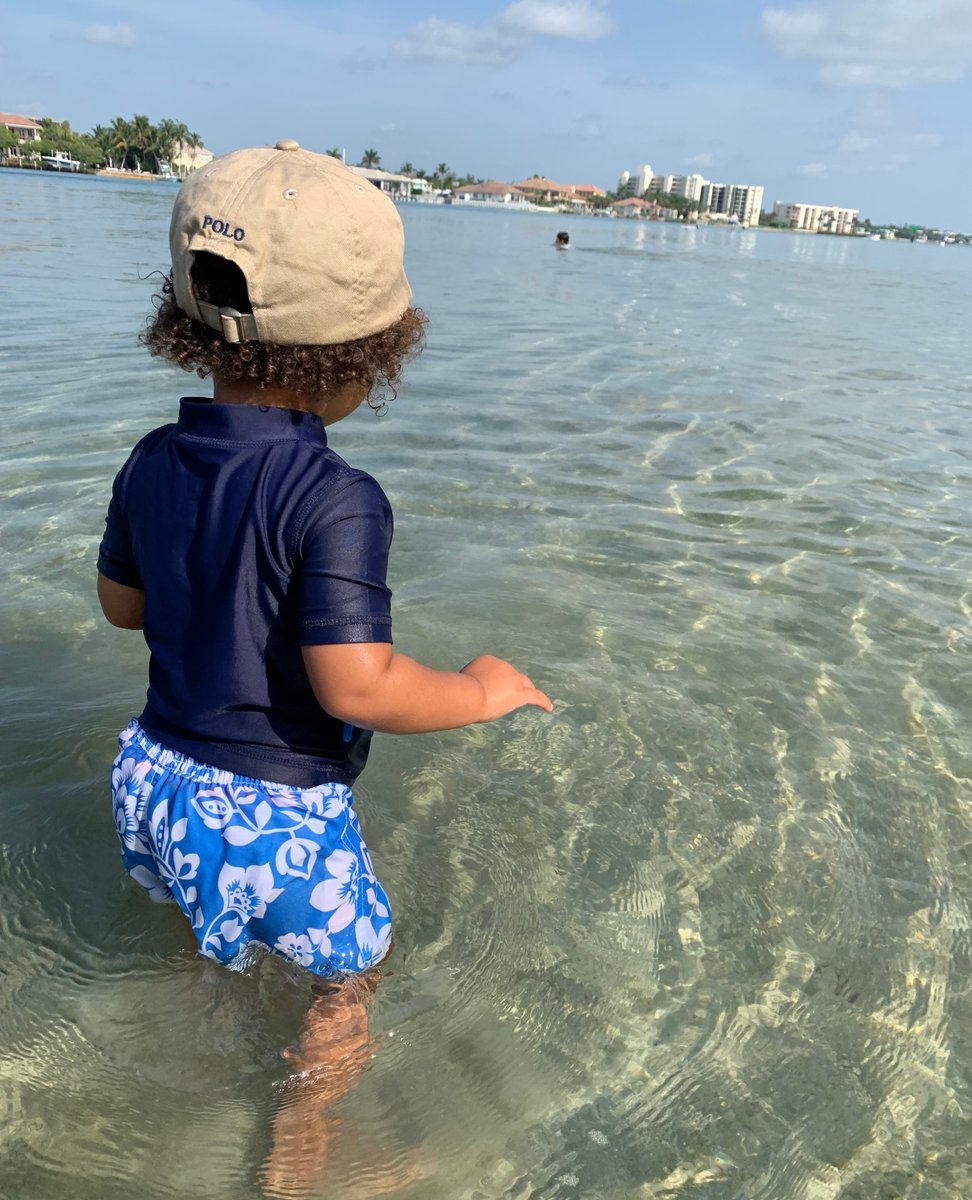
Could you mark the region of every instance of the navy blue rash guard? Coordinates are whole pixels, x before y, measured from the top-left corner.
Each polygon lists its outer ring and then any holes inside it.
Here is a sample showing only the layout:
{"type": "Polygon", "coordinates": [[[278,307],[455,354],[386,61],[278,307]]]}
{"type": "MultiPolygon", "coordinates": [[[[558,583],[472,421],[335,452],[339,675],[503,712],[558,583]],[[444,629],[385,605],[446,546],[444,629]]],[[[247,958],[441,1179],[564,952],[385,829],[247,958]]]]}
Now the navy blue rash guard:
{"type": "Polygon", "coordinates": [[[288,409],[218,404],[193,398],[181,400],[179,423],[158,428],[140,441],[115,480],[97,570],[112,581],[145,591],[144,635],[150,651],[148,702],[138,720],[149,735],[171,749],[232,773],[308,788],[329,782],[351,783],[365,764],[371,735],[329,716],[317,703],[302,663],[301,645],[391,641],[390,593],[385,583],[393,515],[384,493],[369,475],[352,469],[330,449],[319,417],[288,409]]]}

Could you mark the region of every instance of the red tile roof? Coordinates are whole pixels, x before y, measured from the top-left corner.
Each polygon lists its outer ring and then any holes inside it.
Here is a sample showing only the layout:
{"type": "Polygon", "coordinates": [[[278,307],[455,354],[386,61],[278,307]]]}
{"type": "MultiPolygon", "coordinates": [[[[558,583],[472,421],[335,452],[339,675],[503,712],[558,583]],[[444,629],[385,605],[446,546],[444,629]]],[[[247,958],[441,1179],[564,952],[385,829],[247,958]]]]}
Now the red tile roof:
{"type": "Polygon", "coordinates": [[[569,190],[569,186],[556,183],[549,179],[544,177],[536,176],[518,182],[515,186],[524,191],[536,191],[562,193],[567,193],[569,190]]]}
{"type": "Polygon", "coordinates": [[[516,186],[506,183],[494,181],[484,181],[454,187],[455,194],[474,193],[493,195],[505,195],[522,196],[523,192],[516,186]]]}
{"type": "Polygon", "coordinates": [[[0,125],[9,126],[26,127],[40,129],[41,127],[39,123],[31,118],[26,116],[15,114],[0,113],[0,125]]]}

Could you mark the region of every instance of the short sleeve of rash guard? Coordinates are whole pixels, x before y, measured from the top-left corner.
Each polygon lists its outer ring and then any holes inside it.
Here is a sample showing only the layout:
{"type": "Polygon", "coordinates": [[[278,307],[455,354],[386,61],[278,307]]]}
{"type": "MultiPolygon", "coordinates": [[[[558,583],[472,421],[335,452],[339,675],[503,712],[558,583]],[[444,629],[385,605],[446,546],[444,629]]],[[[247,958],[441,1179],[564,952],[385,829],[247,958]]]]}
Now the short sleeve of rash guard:
{"type": "Polygon", "coordinates": [[[143,585],[135,560],[129,526],[124,511],[124,496],[128,463],[114,480],[112,495],[107,514],[105,531],[99,549],[97,568],[99,573],[112,581],[129,587],[141,589],[143,585]]]}
{"type": "Polygon", "coordinates": [[[302,645],[377,642],[391,642],[391,594],[386,585],[387,562],[393,527],[391,508],[379,485],[367,475],[353,475],[313,498],[298,534],[297,582],[299,638],[302,645]]]}

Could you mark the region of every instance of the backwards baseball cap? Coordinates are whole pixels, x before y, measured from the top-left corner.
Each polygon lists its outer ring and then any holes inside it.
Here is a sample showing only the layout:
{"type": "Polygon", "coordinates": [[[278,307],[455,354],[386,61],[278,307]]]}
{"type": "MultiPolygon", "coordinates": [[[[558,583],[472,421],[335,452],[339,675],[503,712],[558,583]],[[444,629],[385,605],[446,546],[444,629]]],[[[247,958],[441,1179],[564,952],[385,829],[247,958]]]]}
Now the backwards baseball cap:
{"type": "Polygon", "coordinates": [[[170,225],[172,279],[177,304],[189,316],[220,332],[227,342],[257,341],[291,345],[330,345],[363,338],[392,326],[406,310],[412,297],[403,268],[404,239],[401,221],[392,200],[336,159],[302,150],[294,140],[281,140],[274,147],[243,149],[221,156],[194,172],[180,187],[170,225]],[[195,255],[203,251],[235,263],[245,278],[252,314],[201,301],[193,290],[192,271],[195,255]]]}

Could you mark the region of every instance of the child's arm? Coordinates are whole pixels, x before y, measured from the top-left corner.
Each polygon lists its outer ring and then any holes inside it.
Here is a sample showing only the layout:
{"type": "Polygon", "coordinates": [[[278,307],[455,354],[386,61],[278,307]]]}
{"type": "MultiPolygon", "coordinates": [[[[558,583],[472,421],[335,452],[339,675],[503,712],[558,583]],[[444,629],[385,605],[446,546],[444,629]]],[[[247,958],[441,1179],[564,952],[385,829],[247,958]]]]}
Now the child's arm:
{"type": "Polygon", "coordinates": [[[97,583],[97,594],[103,613],[111,625],[124,629],[139,630],[143,628],[144,600],[144,592],[140,589],[120,584],[99,573],[97,583]]]}
{"type": "Polygon", "coordinates": [[[534,705],[551,712],[552,702],[510,664],[488,655],[477,657],[459,672],[437,671],[393,651],[388,643],[345,643],[302,647],[307,674],[319,703],[331,715],[357,727],[393,733],[418,733],[460,727],[468,724],[492,721],[524,705],[534,705]]]}

